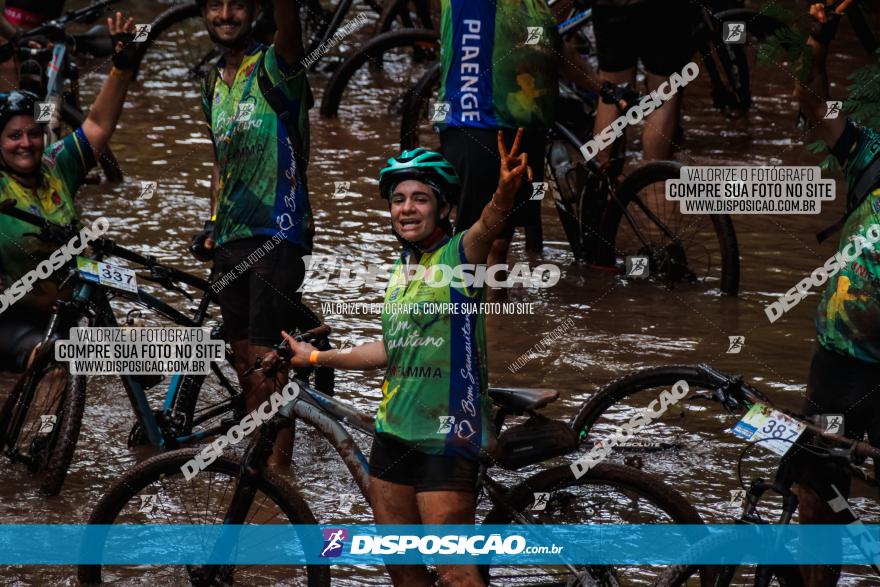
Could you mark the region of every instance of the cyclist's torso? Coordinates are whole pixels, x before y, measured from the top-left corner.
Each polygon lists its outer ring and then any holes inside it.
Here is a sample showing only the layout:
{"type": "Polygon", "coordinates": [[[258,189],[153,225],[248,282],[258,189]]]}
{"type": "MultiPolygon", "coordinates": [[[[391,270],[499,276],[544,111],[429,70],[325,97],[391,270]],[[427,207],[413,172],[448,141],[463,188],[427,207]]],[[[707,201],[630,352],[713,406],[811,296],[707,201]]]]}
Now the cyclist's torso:
{"type": "Polygon", "coordinates": [[[294,151],[294,143],[308,149],[308,111],[312,101],[307,79],[301,67],[291,75],[275,54],[274,48],[255,43],[244,58],[230,88],[220,77],[214,87],[212,105],[202,104],[206,115],[210,112],[212,134],[220,173],[218,187],[215,234],[218,244],[260,235],[272,236],[281,233],[285,240],[310,250],[313,230],[311,213],[303,170],[299,169],[294,151]],[[263,61],[271,84],[282,89],[287,108],[296,122],[299,134],[299,142],[289,142],[286,128],[261,92],[257,74],[263,61]]]}
{"type": "MultiPolygon", "coordinates": [[[[77,219],[73,201],[75,194],[83,182],[87,171],[96,164],[91,149],[81,129],[44,149],[41,186],[28,189],[6,173],[0,171],[0,191],[3,199],[15,198],[17,207],[61,224],[69,223],[77,219]]],[[[38,232],[38,228],[5,215],[0,215],[0,274],[7,287],[32,270],[59,247],[53,243],[45,243],[24,234],[38,232]]],[[[64,276],[57,271],[52,278],[35,282],[31,293],[18,302],[46,310],[58,296],[57,280],[64,276]]]]}
{"type": "MultiPolygon", "coordinates": [[[[859,256],[843,266],[839,272],[830,279],[819,305],[816,321],[819,342],[828,350],[869,362],[880,363],[880,242],[873,245],[866,244],[859,256]]],[[[867,239],[866,235],[871,225],[880,225],[880,186],[872,191],[852,213],[844,226],[838,250],[842,251],[857,239],[867,239]]],[[[880,157],[880,133],[860,127],[858,136],[843,164],[848,187],[852,189],[860,174],[875,158],[880,157]]],[[[857,250],[854,246],[850,246],[849,253],[857,250]]]]}
{"type": "Polygon", "coordinates": [[[545,0],[442,0],[441,44],[442,48],[442,77],[439,101],[450,103],[449,117],[438,127],[502,128],[547,128],[552,122],[553,110],[558,93],[558,60],[560,43],[554,18],[545,0]]]}
{"type": "Polygon", "coordinates": [[[4,16],[8,22],[14,26],[29,29],[33,28],[47,21],[61,16],[64,8],[65,0],[5,0],[4,16]]]}
{"type": "MultiPolygon", "coordinates": [[[[422,452],[475,459],[478,451],[492,440],[492,433],[488,419],[492,404],[487,395],[487,358],[484,317],[476,312],[477,306],[484,298],[482,289],[468,290],[448,285],[433,287],[420,278],[407,282],[403,257],[394,266],[386,293],[382,321],[383,339],[388,361],[382,389],[383,397],[376,418],[376,431],[398,437],[422,452]],[[457,312],[437,312],[439,304],[456,304],[457,312]]],[[[465,262],[461,245],[463,231],[432,252],[424,252],[419,262],[429,273],[432,266],[443,265],[454,267],[465,262]]]]}

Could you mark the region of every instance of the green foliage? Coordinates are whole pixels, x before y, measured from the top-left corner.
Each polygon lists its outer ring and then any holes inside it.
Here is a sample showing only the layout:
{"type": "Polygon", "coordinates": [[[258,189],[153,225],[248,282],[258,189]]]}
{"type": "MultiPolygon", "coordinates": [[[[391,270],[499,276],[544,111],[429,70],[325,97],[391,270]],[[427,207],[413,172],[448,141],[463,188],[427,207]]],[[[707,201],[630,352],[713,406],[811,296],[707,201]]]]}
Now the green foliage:
{"type": "Polygon", "coordinates": [[[758,48],[757,58],[759,63],[766,66],[780,67],[783,63],[787,63],[786,68],[788,72],[802,82],[806,80],[812,66],[812,52],[806,42],[809,35],[792,25],[781,28],[763,42],[758,48]]]}
{"type": "MultiPolygon", "coordinates": [[[[807,150],[811,153],[818,154],[825,152],[829,148],[825,141],[820,139],[806,146],[807,150]]],[[[819,164],[820,168],[827,170],[839,169],[840,165],[835,157],[829,153],[825,159],[819,164]]]]}
{"type": "Polygon", "coordinates": [[[877,51],[878,60],[872,64],[854,72],[848,76],[849,84],[847,88],[848,97],[844,103],[844,109],[852,120],[860,124],[876,129],[880,129],[880,50],[877,51]]]}

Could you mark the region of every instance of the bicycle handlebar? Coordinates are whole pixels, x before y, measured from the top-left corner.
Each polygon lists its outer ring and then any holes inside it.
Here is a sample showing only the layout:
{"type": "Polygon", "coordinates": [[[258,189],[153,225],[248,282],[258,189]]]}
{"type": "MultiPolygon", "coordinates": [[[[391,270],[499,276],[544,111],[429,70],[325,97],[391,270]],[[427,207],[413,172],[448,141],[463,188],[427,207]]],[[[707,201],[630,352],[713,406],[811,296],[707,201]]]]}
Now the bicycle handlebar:
{"type": "MultiPolygon", "coordinates": [[[[107,255],[121,258],[145,267],[155,274],[165,277],[175,282],[184,283],[202,291],[207,291],[211,285],[206,280],[162,264],[151,256],[144,256],[134,251],[118,245],[114,240],[106,238],[97,238],[92,241],[90,245],[93,249],[107,255]]],[[[14,198],[0,202],[0,214],[4,214],[43,229],[37,237],[46,240],[50,240],[62,246],[79,233],[75,223],[64,225],[58,224],[35,214],[16,208],[14,198]]]]}
{"type": "MultiPolygon", "coordinates": [[[[273,353],[277,356],[278,360],[272,359],[269,366],[265,368],[267,373],[271,373],[278,369],[281,364],[288,363],[294,354],[285,339],[272,347],[272,351],[264,357],[257,357],[255,364],[246,371],[243,376],[248,376],[259,369],[264,368],[263,363],[264,358],[270,357],[273,353]]],[[[308,343],[328,338],[332,331],[331,327],[325,323],[294,336],[295,340],[308,343]]]]}
{"type": "Polygon", "coordinates": [[[722,396],[721,400],[727,404],[728,400],[732,399],[736,402],[746,402],[751,404],[760,403],[766,404],[805,425],[807,430],[815,436],[836,444],[841,445],[858,456],[869,457],[880,463],[880,449],[862,441],[827,432],[805,417],[774,405],[772,401],[758,390],[742,380],[741,377],[728,375],[706,364],[701,364],[697,366],[706,374],[717,381],[717,385],[722,396]]]}
{"type": "Polygon", "coordinates": [[[99,0],[94,3],[81,9],[69,11],[60,17],[45,23],[23,33],[17,41],[8,41],[0,46],[0,61],[7,61],[15,54],[16,46],[20,45],[22,41],[33,40],[41,38],[54,42],[66,42],[69,38],[65,30],[66,26],[72,23],[85,22],[90,22],[97,18],[99,14],[112,4],[120,2],[122,0],[99,0]]]}

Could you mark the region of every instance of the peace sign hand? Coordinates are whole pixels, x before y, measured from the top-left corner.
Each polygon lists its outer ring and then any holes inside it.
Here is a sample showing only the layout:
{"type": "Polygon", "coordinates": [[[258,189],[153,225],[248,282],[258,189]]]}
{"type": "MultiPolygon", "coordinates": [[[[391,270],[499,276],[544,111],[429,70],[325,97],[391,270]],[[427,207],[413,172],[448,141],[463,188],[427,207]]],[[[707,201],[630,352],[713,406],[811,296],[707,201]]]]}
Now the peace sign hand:
{"type": "Polygon", "coordinates": [[[532,171],[527,162],[527,154],[519,152],[523,131],[521,127],[517,132],[512,148],[508,153],[502,131],[498,131],[498,149],[500,156],[500,169],[499,182],[494,199],[496,205],[501,208],[510,208],[514,206],[516,194],[520,189],[524,178],[533,179],[532,171]]]}

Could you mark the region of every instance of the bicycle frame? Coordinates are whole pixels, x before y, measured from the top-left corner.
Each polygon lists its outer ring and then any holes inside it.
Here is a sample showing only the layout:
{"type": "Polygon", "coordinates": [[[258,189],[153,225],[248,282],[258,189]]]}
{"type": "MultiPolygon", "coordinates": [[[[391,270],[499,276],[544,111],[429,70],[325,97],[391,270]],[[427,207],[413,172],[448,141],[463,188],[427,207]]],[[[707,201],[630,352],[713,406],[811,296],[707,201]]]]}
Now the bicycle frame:
{"type": "MultiPolygon", "coordinates": [[[[161,448],[168,448],[184,443],[199,440],[222,431],[225,425],[178,437],[168,435],[157,420],[146,394],[146,387],[136,375],[119,375],[138,421],[152,445],[161,448]]],[[[74,306],[76,312],[82,315],[94,312],[94,326],[105,327],[119,327],[107,297],[103,294],[107,288],[81,279],[76,269],[71,269],[71,276],[79,281],[74,289],[72,302],[61,302],[47,328],[42,341],[47,344],[60,327],[59,316],[67,306],[74,306]]],[[[139,287],[136,298],[133,294],[123,295],[138,304],[161,315],[177,325],[187,327],[200,327],[204,322],[211,299],[205,282],[205,296],[200,300],[192,319],[139,287]]],[[[184,385],[188,379],[199,376],[173,374],[169,383],[162,410],[167,421],[173,421],[177,400],[184,385]]],[[[225,412],[227,408],[221,405],[201,415],[195,424],[209,419],[225,412]]],[[[216,364],[212,364],[212,370],[225,386],[229,386],[228,380],[216,364]]],[[[132,253],[124,256],[137,263],[140,256],[132,253]]],[[[116,254],[127,252],[111,243],[116,254]]],[[[104,257],[103,252],[93,256],[99,261],[104,257]]]]}
{"type": "MultiPolygon", "coordinates": [[[[592,174],[604,179],[604,184],[608,186],[606,193],[594,192],[586,196],[591,199],[603,199],[602,212],[611,204],[619,206],[624,217],[643,246],[649,246],[650,242],[633,218],[632,212],[627,207],[622,205],[616,194],[616,182],[595,159],[585,159],[579,151],[583,163],[592,174]]],[[[644,215],[660,228],[664,235],[672,241],[677,240],[674,232],[639,198],[635,196],[633,200],[644,215]]],[[[569,141],[572,145],[579,146],[583,144],[576,134],[558,121],[554,123],[553,132],[557,133],[565,140],[569,141]]],[[[584,250],[587,260],[593,260],[596,256],[594,251],[584,250]]],[[[564,206],[564,200],[560,199],[567,212],[571,213],[571,210],[564,206]]],[[[597,227],[602,218],[596,218],[597,227]]]]}

